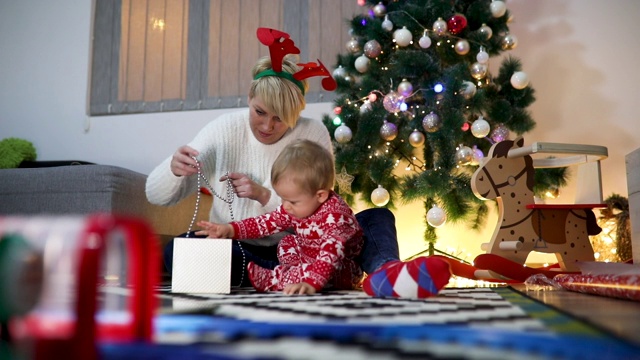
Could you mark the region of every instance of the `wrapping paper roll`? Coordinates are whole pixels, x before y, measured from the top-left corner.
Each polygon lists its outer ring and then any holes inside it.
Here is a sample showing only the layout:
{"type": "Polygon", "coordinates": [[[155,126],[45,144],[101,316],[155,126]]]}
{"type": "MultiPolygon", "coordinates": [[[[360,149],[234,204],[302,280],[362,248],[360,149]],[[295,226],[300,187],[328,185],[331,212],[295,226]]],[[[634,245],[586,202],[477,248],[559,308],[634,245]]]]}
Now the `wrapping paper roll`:
{"type": "Polygon", "coordinates": [[[600,274],[596,275],[580,274],[559,274],[554,277],[555,281],[566,290],[618,298],[640,301],[640,275],[612,275],[600,274]]]}

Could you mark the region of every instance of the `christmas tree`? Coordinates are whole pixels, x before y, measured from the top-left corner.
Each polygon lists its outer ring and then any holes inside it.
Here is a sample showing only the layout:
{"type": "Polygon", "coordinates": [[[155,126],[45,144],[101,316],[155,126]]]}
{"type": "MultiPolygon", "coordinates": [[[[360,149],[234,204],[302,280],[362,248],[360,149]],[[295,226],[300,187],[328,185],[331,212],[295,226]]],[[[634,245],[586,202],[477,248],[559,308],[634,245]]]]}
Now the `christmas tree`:
{"type": "MultiPolygon", "coordinates": [[[[395,208],[396,204],[420,201],[424,203],[427,224],[424,236],[432,251],[436,238],[435,228],[447,221],[465,223],[471,228],[478,228],[485,220],[489,210],[486,202],[478,199],[471,191],[470,178],[482,158],[494,143],[526,133],[534,128],[535,123],[527,109],[535,100],[534,91],[519,60],[505,53],[519,45],[516,36],[508,32],[510,14],[504,2],[495,0],[412,0],[360,1],[367,11],[350,20],[352,38],[346,45],[347,52],[339,54],[333,75],[338,83],[335,114],[324,116],[323,121],[334,136],[338,190],[352,205],[358,198],[371,205],[395,208]],[[501,56],[498,74],[490,74],[490,58],[501,56]]],[[[565,168],[536,170],[536,195],[565,185],[565,168]]]]}

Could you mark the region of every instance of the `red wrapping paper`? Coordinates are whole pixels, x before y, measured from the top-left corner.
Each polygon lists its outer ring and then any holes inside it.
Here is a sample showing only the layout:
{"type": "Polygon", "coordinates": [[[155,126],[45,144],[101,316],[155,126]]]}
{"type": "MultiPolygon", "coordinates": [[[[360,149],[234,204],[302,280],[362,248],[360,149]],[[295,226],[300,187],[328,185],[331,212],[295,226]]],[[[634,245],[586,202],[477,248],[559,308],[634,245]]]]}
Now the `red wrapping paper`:
{"type": "Polygon", "coordinates": [[[583,274],[559,274],[554,277],[555,281],[566,290],[618,298],[640,301],[640,275],[622,275],[600,274],[595,275],[583,274]]]}

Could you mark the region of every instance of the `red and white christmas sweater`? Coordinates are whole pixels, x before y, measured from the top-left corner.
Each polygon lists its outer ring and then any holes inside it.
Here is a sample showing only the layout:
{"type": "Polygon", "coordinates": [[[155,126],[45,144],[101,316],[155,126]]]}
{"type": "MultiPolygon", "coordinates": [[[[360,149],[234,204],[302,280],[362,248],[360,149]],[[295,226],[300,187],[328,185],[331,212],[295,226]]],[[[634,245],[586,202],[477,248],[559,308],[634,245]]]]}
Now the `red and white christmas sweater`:
{"type": "Polygon", "coordinates": [[[318,290],[328,287],[345,290],[356,288],[361,282],[363,274],[359,264],[355,259],[360,254],[363,244],[363,233],[352,210],[339,195],[332,191],[330,197],[311,215],[301,220],[289,215],[281,205],[274,211],[260,216],[231,223],[234,229],[236,239],[256,239],[291,228],[295,229],[295,234],[285,236],[278,245],[278,257],[280,264],[273,270],[263,268],[250,261],[247,267],[252,282],[257,291],[272,291],[283,290],[285,285],[295,283],[306,282],[318,290]]]}

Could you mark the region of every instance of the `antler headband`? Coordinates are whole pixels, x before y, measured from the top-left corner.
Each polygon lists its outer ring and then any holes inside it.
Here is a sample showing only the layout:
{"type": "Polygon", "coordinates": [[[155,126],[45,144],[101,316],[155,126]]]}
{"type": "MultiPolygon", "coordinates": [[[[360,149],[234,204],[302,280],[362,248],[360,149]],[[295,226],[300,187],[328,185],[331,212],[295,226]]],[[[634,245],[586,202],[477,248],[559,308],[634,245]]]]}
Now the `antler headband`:
{"type": "Polygon", "coordinates": [[[287,54],[300,54],[300,50],[295,45],[293,41],[287,33],[278,30],[267,28],[257,28],[257,36],[260,42],[269,47],[272,69],[266,70],[259,73],[254,77],[254,80],[267,76],[274,76],[286,79],[297,85],[301,89],[303,96],[305,93],[304,87],[301,81],[308,78],[318,76],[323,76],[324,78],[321,82],[323,88],[328,91],[332,91],[337,88],[337,84],[335,80],[322,62],[318,59],[318,63],[311,62],[307,63],[300,63],[296,65],[303,67],[300,71],[292,74],[282,70],[282,61],[287,54]]]}

